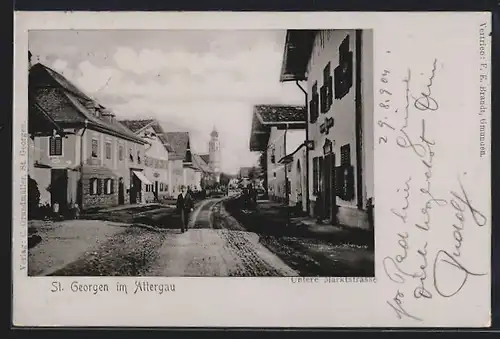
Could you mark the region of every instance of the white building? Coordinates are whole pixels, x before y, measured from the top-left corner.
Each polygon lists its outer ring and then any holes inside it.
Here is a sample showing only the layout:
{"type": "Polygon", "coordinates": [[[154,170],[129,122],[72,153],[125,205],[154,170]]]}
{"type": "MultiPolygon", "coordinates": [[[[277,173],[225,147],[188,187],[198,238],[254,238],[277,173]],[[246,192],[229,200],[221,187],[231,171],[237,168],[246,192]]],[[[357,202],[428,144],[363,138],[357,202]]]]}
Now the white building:
{"type": "Polygon", "coordinates": [[[373,124],[374,99],[373,94],[373,32],[369,30],[333,30],[311,31],[289,30],[287,34],[280,81],[294,81],[307,92],[308,122],[307,126],[308,150],[308,174],[309,198],[311,202],[311,212],[316,211],[324,218],[336,223],[365,228],[373,227],[369,217],[374,196],[373,151],[374,143],[373,124]]]}
{"type": "Polygon", "coordinates": [[[270,199],[285,202],[289,201],[290,194],[287,195],[287,181],[289,188],[291,179],[285,169],[285,165],[280,163],[279,160],[295,150],[297,147],[305,142],[306,136],[305,130],[306,124],[306,110],[304,106],[266,105],[259,105],[254,107],[254,111],[251,136],[250,141],[250,151],[266,152],[266,163],[267,171],[264,185],[270,199]]]}
{"type": "Polygon", "coordinates": [[[279,160],[279,163],[285,166],[290,186],[289,199],[289,205],[298,207],[303,212],[307,212],[307,190],[306,161],[306,143],[303,141],[296,149],[279,160]]]}

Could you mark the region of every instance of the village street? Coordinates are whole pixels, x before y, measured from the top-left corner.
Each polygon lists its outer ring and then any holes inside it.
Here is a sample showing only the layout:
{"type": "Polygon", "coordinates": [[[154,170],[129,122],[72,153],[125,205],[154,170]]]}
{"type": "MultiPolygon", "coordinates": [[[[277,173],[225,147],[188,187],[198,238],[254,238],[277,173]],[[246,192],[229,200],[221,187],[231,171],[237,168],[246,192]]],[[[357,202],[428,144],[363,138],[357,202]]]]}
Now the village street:
{"type": "MultiPolygon", "coordinates": [[[[174,208],[170,206],[152,205],[105,210],[85,217],[93,220],[72,220],[60,222],[38,222],[30,224],[43,239],[29,251],[29,275],[100,276],[317,276],[373,276],[373,251],[366,246],[349,241],[338,239],[319,240],[306,234],[276,229],[270,232],[262,231],[267,225],[249,225],[247,217],[245,226],[227,211],[226,207],[233,209],[239,200],[234,198],[207,199],[198,203],[192,215],[189,232],[181,233],[174,208]]],[[[250,215],[257,213],[241,210],[237,212],[250,215]]],[[[280,227],[270,220],[268,227],[280,227]]]]}

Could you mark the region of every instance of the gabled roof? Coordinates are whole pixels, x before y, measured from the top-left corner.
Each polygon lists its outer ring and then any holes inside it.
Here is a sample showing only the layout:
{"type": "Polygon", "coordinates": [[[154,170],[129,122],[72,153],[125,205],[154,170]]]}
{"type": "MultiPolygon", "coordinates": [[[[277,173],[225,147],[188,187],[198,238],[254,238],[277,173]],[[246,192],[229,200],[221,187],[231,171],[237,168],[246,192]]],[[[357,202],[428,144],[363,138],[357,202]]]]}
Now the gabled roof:
{"type": "Polygon", "coordinates": [[[28,130],[29,134],[41,134],[45,135],[52,134],[54,130],[59,134],[62,135],[63,131],[61,127],[51,118],[49,114],[42,109],[35,101],[30,98],[29,101],[29,107],[28,130]]]}
{"type": "Polygon", "coordinates": [[[136,133],[140,131],[154,122],[154,119],[142,119],[138,120],[120,120],[121,123],[133,132],[136,133]]]}
{"type": "Polygon", "coordinates": [[[271,127],[276,127],[279,129],[289,128],[287,129],[305,129],[307,125],[307,110],[305,106],[277,105],[258,105],[254,107],[251,130],[250,143],[250,151],[262,151],[266,149],[270,133],[271,127]]]}
{"type": "Polygon", "coordinates": [[[307,76],[306,71],[313,47],[314,41],[317,31],[315,30],[287,30],[280,77],[280,82],[291,81],[300,81],[307,80],[307,76]]]}
{"type": "Polygon", "coordinates": [[[203,172],[207,173],[211,173],[212,171],[210,167],[206,161],[201,157],[201,155],[192,153],[192,160],[194,168],[203,172]]]}
{"type": "Polygon", "coordinates": [[[154,119],[138,119],[136,120],[120,120],[120,124],[121,123],[137,135],[138,135],[143,131],[150,127],[152,128],[162,143],[165,148],[168,152],[173,152],[173,148],[168,142],[163,129],[158,121],[154,119]]]}
{"type": "Polygon", "coordinates": [[[80,126],[87,122],[89,127],[96,130],[128,140],[143,144],[147,143],[137,136],[131,131],[116,120],[113,115],[97,102],[89,97],[59,73],[39,63],[30,68],[29,73],[29,92],[32,100],[48,114],[57,124],[62,125],[80,126]],[[89,105],[102,112],[106,112],[107,117],[101,116],[97,116],[90,110],[89,105]]]}
{"type": "Polygon", "coordinates": [[[306,145],[305,141],[304,143],[300,144],[294,151],[286,155],[280,159],[279,158],[278,163],[289,163],[293,161],[293,156],[302,148],[306,146],[306,145]]]}
{"type": "Polygon", "coordinates": [[[166,140],[173,150],[169,154],[169,159],[174,160],[185,160],[186,154],[189,144],[189,132],[167,132],[165,134],[166,140]]]}
{"type": "Polygon", "coordinates": [[[254,107],[254,112],[263,124],[275,125],[281,123],[287,123],[291,124],[296,123],[305,123],[307,119],[307,111],[305,107],[306,106],[275,105],[258,105],[254,107]]]}
{"type": "Polygon", "coordinates": [[[209,164],[210,162],[210,158],[209,154],[199,154],[199,155],[203,160],[205,163],[209,164]]]}

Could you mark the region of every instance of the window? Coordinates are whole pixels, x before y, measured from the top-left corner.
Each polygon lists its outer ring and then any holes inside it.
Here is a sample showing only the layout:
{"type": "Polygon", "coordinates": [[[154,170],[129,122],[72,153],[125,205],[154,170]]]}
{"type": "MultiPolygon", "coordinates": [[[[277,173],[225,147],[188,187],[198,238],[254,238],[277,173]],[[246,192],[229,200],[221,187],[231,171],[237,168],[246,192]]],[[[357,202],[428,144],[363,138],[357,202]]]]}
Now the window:
{"type": "Polygon", "coordinates": [[[275,150],[273,147],[271,150],[271,163],[275,163],[275,150]]]}
{"type": "Polygon", "coordinates": [[[131,162],[134,162],[133,151],[131,147],[129,150],[129,157],[131,162]]]}
{"type": "Polygon", "coordinates": [[[159,186],[160,193],[161,192],[165,191],[164,190],[164,184],[162,181],[159,186]]]}
{"type": "Polygon", "coordinates": [[[91,147],[92,153],[92,157],[94,158],[98,158],[99,154],[98,150],[99,146],[98,141],[97,139],[92,139],[92,149],[91,147]]]}
{"type": "Polygon", "coordinates": [[[105,179],[105,194],[113,194],[114,192],[114,180],[112,179],[105,179]]]}
{"type": "Polygon", "coordinates": [[[135,152],[137,153],[137,163],[140,164],[141,164],[141,162],[140,151],[135,152]]]}
{"type": "Polygon", "coordinates": [[[51,136],[49,139],[49,155],[52,156],[62,156],[62,137],[60,136],[51,136]]]}
{"type": "Polygon", "coordinates": [[[333,83],[330,71],[330,62],[325,67],[323,71],[323,85],[320,90],[321,98],[321,104],[320,102],[321,109],[321,113],[325,113],[329,111],[333,103],[333,95],[332,91],[333,83]]]}
{"type": "Polygon", "coordinates": [[[112,147],[111,142],[107,141],[109,142],[106,142],[105,147],[105,151],[106,159],[111,159],[112,147]]]}
{"type": "Polygon", "coordinates": [[[349,91],[352,86],[353,68],[353,53],[349,49],[349,36],[348,34],[339,47],[339,65],[335,69],[334,73],[335,79],[335,99],[340,99],[344,97],[349,91]]]}
{"type": "Polygon", "coordinates": [[[122,161],[124,160],[124,147],[123,145],[119,145],[119,160],[122,161]]]}
{"type": "Polygon", "coordinates": [[[102,183],[101,179],[95,178],[91,178],[89,182],[89,194],[92,195],[98,195],[102,194],[102,183]]]}
{"type": "Polygon", "coordinates": [[[319,115],[319,96],[317,88],[317,83],[316,81],[312,87],[312,90],[311,101],[309,102],[310,120],[311,123],[315,123],[318,119],[319,115]]]}

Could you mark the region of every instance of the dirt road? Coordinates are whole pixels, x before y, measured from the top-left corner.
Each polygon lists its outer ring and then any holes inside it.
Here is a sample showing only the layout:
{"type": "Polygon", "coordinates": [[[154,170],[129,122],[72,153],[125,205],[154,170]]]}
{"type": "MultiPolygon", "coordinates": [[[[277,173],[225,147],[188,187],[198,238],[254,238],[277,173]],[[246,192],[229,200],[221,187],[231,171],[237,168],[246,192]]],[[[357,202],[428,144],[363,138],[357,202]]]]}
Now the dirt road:
{"type": "Polygon", "coordinates": [[[177,214],[174,209],[163,206],[130,207],[124,210],[98,213],[92,216],[93,220],[78,220],[49,223],[31,223],[43,240],[29,251],[29,262],[28,269],[30,275],[83,276],[151,276],[198,277],[235,276],[239,277],[280,276],[373,276],[373,250],[350,243],[345,239],[329,240],[306,237],[299,234],[289,234],[264,217],[248,224],[248,220],[239,222],[226,210],[227,206],[225,199],[210,199],[199,202],[191,216],[188,232],[181,233],[177,214]]]}
{"type": "Polygon", "coordinates": [[[164,241],[158,252],[157,260],[152,264],[146,274],[150,276],[262,276],[293,276],[298,274],[289,267],[260,243],[257,234],[245,232],[238,222],[225,212],[220,199],[210,199],[201,203],[196,210],[192,213],[188,231],[184,233],[170,234],[164,241]]]}

